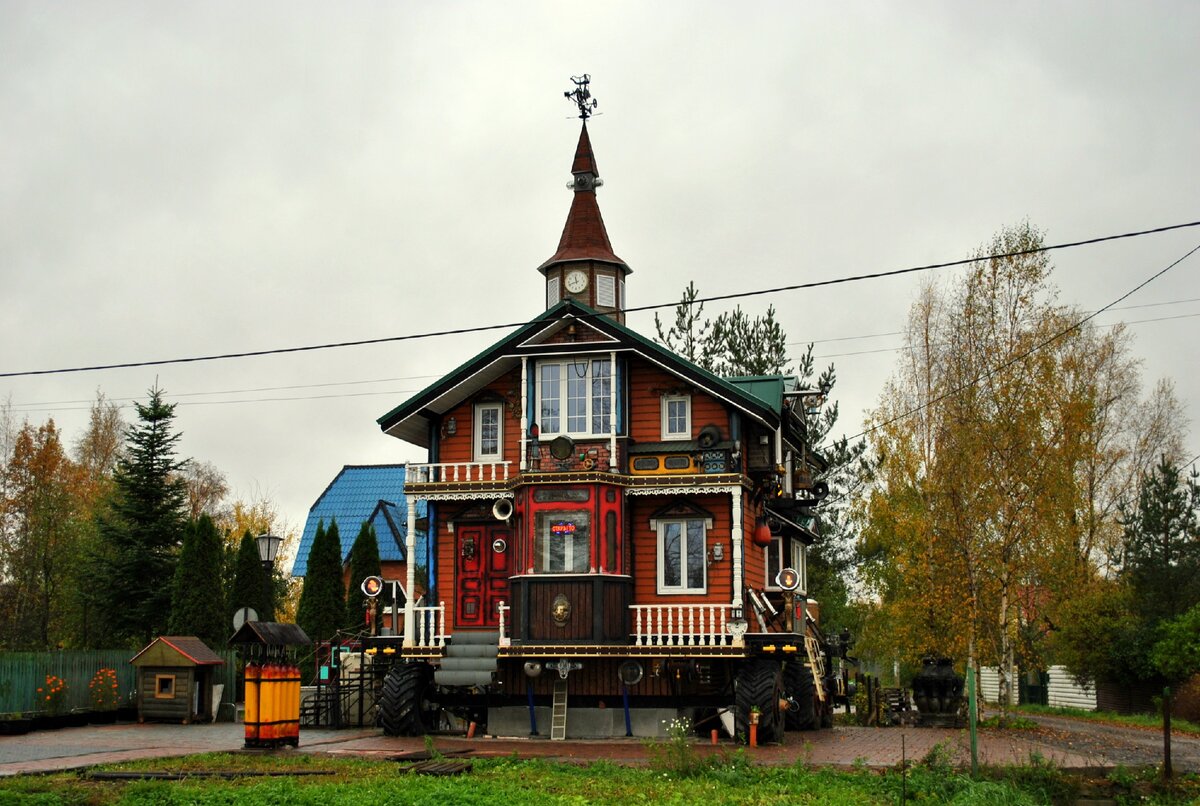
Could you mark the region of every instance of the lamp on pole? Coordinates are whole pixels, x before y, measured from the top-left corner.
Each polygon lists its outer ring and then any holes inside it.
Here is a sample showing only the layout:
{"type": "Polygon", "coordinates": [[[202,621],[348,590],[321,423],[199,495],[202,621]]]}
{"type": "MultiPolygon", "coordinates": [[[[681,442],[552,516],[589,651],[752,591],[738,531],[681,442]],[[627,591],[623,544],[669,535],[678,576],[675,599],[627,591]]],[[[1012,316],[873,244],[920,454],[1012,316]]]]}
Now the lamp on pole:
{"type": "Polygon", "coordinates": [[[256,537],[257,548],[264,567],[268,571],[272,570],[274,565],[279,548],[283,541],[283,538],[269,533],[265,533],[256,537]]]}

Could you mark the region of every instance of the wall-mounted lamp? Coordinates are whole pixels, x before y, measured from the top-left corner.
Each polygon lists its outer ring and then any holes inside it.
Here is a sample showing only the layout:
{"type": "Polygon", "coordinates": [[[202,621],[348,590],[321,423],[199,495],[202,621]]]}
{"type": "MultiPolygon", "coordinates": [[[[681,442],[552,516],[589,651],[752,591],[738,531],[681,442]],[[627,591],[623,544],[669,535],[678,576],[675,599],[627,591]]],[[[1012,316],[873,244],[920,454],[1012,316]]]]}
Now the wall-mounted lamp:
{"type": "Polygon", "coordinates": [[[441,428],[441,434],[442,438],[453,436],[457,433],[457,423],[455,417],[452,416],[443,421],[441,428]]]}
{"type": "Polygon", "coordinates": [[[724,551],[722,543],[718,542],[713,545],[709,551],[709,562],[718,562],[724,560],[724,551]]]}

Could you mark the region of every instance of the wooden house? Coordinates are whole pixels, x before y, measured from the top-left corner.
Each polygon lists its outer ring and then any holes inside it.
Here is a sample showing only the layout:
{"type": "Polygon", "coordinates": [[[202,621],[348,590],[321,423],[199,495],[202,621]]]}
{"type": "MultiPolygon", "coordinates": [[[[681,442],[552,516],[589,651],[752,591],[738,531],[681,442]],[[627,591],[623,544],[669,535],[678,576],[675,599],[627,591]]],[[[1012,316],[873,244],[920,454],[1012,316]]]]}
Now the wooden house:
{"type": "Polygon", "coordinates": [[[155,720],[170,720],[188,724],[194,721],[208,722],[212,720],[214,669],[226,661],[195,636],[159,636],[129,661],[137,670],[137,697],[138,721],[155,720]]]}

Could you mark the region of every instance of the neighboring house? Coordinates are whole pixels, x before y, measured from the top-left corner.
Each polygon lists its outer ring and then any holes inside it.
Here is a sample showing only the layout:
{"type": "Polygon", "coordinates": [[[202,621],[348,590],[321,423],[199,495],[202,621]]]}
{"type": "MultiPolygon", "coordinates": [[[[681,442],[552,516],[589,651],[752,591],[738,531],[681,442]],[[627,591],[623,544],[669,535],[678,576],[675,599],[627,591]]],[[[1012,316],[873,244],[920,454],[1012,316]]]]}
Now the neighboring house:
{"type": "MultiPolygon", "coordinates": [[[[407,571],[406,533],[408,517],[404,488],[407,467],[402,464],[387,465],[348,465],[343,467],[310,508],[291,574],[296,577],[306,576],[308,558],[319,523],[323,522],[326,528],[336,521],[341,545],[342,561],[348,575],[348,564],[351,550],[363,523],[368,521],[375,528],[384,579],[405,581],[407,571]]],[[[414,537],[416,561],[413,568],[426,566],[428,544],[424,531],[425,505],[421,501],[416,508],[417,529],[414,537]]],[[[358,585],[362,580],[347,580],[347,585],[358,585]]]]}

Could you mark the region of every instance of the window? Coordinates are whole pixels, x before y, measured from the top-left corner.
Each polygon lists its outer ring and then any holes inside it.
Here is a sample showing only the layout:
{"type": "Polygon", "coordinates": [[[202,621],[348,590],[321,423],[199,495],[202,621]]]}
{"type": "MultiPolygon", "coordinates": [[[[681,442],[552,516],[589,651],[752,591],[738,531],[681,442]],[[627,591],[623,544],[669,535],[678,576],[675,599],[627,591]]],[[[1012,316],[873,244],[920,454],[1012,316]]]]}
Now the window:
{"type": "Polygon", "coordinates": [[[798,591],[802,593],[807,592],[807,583],[804,545],[798,540],[785,541],[788,548],[786,552],[784,548],[785,542],[782,537],[773,537],[770,546],[764,549],[766,557],[766,572],[765,588],[772,590],[779,590],[776,579],[780,571],[785,567],[790,567],[798,572],[800,576],[800,584],[798,591]]]}
{"type": "Polygon", "coordinates": [[[474,436],[474,452],[476,461],[497,460],[502,456],[503,420],[503,404],[499,402],[479,404],[475,407],[473,432],[474,436]]]}
{"type": "Polygon", "coordinates": [[[614,276],[599,274],[596,277],[596,302],[597,306],[610,307],[616,307],[616,280],[614,276]]]}
{"type": "Polygon", "coordinates": [[[154,697],[157,699],[173,699],[175,696],[175,687],[176,675],[155,674],[155,682],[154,697]]]}
{"type": "Polygon", "coordinates": [[[678,593],[704,593],[706,589],[706,521],[702,519],[657,520],[658,546],[658,594],[678,593]]]}
{"type": "Polygon", "coordinates": [[[590,514],[586,511],[544,511],[537,513],[535,521],[535,573],[588,573],[590,569],[590,514]]]}
{"type": "Polygon", "coordinates": [[[553,307],[560,299],[560,279],[557,277],[553,277],[547,280],[547,296],[546,305],[547,309],[553,307]]]}
{"type": "Polygon", "coordinates": [[[550,363],[540,363],[538,371],[539,417],[539,429],[542,436],[565,434],[588,436],[608,436],[611,422],[612,367],[610,359],[584,359],[550,363]]]}
{"type": "Polygon", "coordinates": [[[691,438],[690,396],[684,395],[670,395],[662,397],[661,408],[661,415],[662,419],[661,428],[663,440],[686,440],[691,438]]]}

